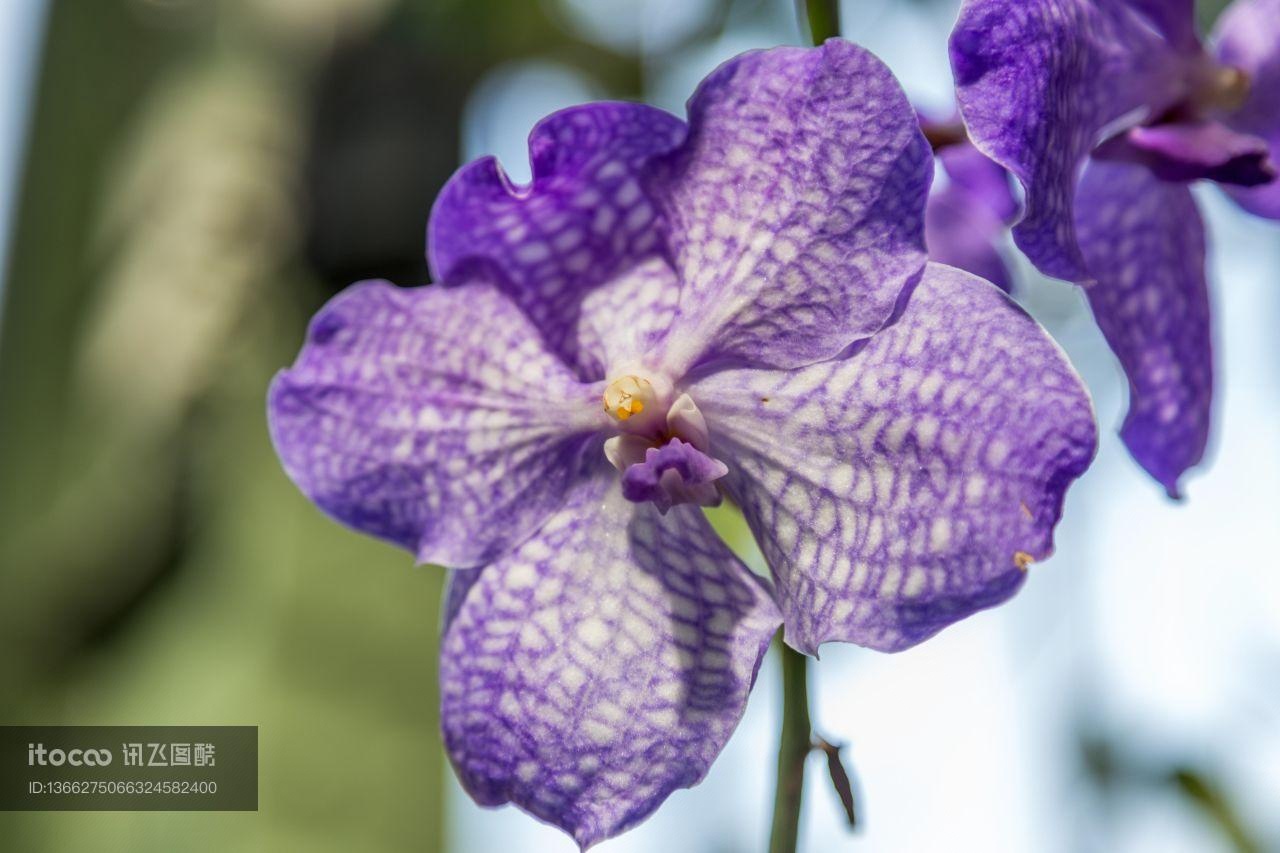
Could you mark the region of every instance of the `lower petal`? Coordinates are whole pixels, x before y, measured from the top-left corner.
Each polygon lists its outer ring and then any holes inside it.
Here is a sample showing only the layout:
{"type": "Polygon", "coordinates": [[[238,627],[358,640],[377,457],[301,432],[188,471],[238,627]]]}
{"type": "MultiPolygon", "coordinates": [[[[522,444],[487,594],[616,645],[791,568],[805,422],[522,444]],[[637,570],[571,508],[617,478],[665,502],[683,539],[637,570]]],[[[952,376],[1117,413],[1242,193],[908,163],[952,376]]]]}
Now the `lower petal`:
{"type": "Polygon", "coordinates": [[[739,721],[760,662],[781,619],[765,588],[722,544],[696,507],[680,506],[661,518],[652,506],[627,503],[610,476],[582,485],[536,535],[498,562],[458,577],[443,642],[441,669],[442,721],[446,745],[463,786],[484,806],[510,802],[570,833],[584,849],[646,819],[675,789],[699,783],[739,721]]]}
{"type": "Polygon", "coordinates": [[[1120,434],[1135,459],[1174,497],[1182,474],[1201,459],[1207,443],[1212,395],[1212,353],[1208,294],[1205,273],[1205,233],[1198,210],[1188,187],[1159,181],[1142,167],[1092,162],[1082,178],[1078,200],[1077,225],[1083,250],[1098,282],[1086,291],[1094,316],[1129,379],[1131,404],[1120,434]]]}
{"type": "Polygon", "coordinates": [[[1004,601],[1020,587],[1030,562],[1047,558],[1067,487],[1086,469],[1095,451],[1096,433],[1091,402],[1063,353],[1034,321],[991,285],[955,269],[932,263],[898,319],[852,356],[793,371],[725,371],[704,379],[691,390],[706,416],[716,456],[730,464],[727,491],[740,503],[776,577],[789,645],[811,654],[823,642],[837,639],[891,652],[912,646],[969,614],[1004,601]]]}

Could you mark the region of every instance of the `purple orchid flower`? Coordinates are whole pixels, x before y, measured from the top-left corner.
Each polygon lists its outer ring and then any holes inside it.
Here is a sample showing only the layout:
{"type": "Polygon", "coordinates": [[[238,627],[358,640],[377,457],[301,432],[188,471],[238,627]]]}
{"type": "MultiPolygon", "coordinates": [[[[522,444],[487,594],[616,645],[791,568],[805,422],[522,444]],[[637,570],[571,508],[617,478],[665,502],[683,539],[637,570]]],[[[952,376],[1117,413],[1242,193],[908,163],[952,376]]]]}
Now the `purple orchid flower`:
{"type": "Polygon", "coordinates": [[[1013,195],[1008,173],[969,143],[958,117],[950,121],[935,122],[922,115],[921,126],[934,151],[946,180],[934,185],[927,202],[924,221],[926,242],[931,260],[965,270],[993,283],[1006,293],[1012,292],[1013,277],[997,243],[1019,214],[1019,206],[1013,195]]]}
{"type": "Polygon", "coordinates": [[[1280,186],[1272,160],[1280,150],[1280,0],[1236,0],[1220,20],[1211,51],[1203,46],[1195,30],[1193,0],[966,0],[950,43],[961,111],[976,147],[1015,174],[1026,190],[1026,215],[1014,228],[1015,241],[1041,272],[1082,283],[1100,328],[1130,379],[1130,408],[1120,434],[1135,459],[1176,498],[1180,476],[1202,459],[1209,433],[1213,372],[1203,224],[1187,183],[1200,178],[1219,182],[1244,209],[1266,218],[1280,218],[1280,186]]]}
{"type": "Polygon", "coordinates": [[[833,639],[890,651],[905,648],[1018,590],[1028,562],[1048,556],[1065,491],[1092,459],[1096,438],[1090,401],[1073,369],[1043,331],[994,287],[959,270],[926,262],[921,223],[932,170],[931,152],[897,83],[881,62],[851,43],[834,40],[819,48],[753,52],[731,60],[705,80],[690,101],[688,124],[653,108],[620,102],[589,105],[550,115],[531,134],[532,183],[514,187],[491,157],[463,167],[438,197],[428,230],[429,257],[438,285],[410,290],[368,281],[337,296],[315,316],[297,363],[276,378],[268,401],[272,436],[288,474],[318,506],[341,521],[452,568],[441,654],[442,725],[447,749],[463,785],[481,805],[511,803],[569,832],[584,849],[645,819],[673,790],[699,782],[738,722],[761,660],[780,622],[788,644],[807,653],[833,639]],[[772,568],[773,584],[755,577],[718,539],[700,510],[727,496],[741,506],[772,568]]]}

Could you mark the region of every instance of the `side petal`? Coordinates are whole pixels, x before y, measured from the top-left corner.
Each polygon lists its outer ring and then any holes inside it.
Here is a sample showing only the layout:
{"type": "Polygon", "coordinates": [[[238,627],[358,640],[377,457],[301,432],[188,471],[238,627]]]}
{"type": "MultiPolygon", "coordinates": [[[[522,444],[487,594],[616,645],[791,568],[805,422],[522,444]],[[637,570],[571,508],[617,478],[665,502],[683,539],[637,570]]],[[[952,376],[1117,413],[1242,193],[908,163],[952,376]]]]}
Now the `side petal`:
{"type": "Polygon", "coordinates": [[[563,494],[585,463],[596,461],[600,442],[591,435],[606,417],[599,407],[599,389],[579,384],[563,363],[543,349],[538,334],[517,307],[491,286],[399,288],[385,282],[364,282],[342,292],[316,314],[295,365],[277,375],[270,388],[268,412],[272,439],[288,475],[313,502],[343,523],[411,550],[423,561],[466,567],[491,560],[523,539],[563,502],[563,494]]]}
{"type": "Polygon", "coordinates": [[[552,350],[575,365],[580,351],[574,336],[580,302],[588,291],[639,261],[663,251],[656,213],[638,179],[650,158],[672,149],[685,136],[684,122],[662,110],[639,104],[610,102],[589,104],[558,112],[541,121],[530,134],[529,145],[533,179],[527,187],[513,186],[494,157],[480,158],[457,171],[435,201],[428,228],[428,255],[434,280],[451,286],[480,278],[500,285],[541,330],[552,350]]]}
{"type": "MultiPolygon", "coordinates": [[[[1272,162],[1280,163],[1280,0],[1235,0],[1219,18],[1213,39],[1219,61],[1225,65],[1243,70],[1250,78],[1249,95],[1242,108],[1224,119],[1239,131],[1261,137],[1269,143],[1272,162]]],[[[1280,219],[1280,180],[1252,188],[1224,188],[1246,211],[1271,219],[1280,219]]]]}
{"type": "Polygon", "coordinates": [[[817,48],[780,48],[746,53],[725,63],[704,81],[689,102],[690,130],[687,142],[656,164],[649,187],[662,214],[682,287],[676,320],[668,337],[667,365],[676,376],[706,357],[777,367],[795,366],[832,356],[885,323],[902,289],[920,276],[925,260],[922,217],[933,166],[930,150],[898,82],[878,59],[850,42],[834,39],[817,48]]]}
{"type": "Polygon", "coordinates": [[[1097,143],[1104,126],[1141,107],[1157,112],[1177,96],[1183,58],[1125,2],[1082,0],[965,0],[950,40],[950,52],[959,105],[971,139],[980,150],[1014,174],[1026,190],[1026,213],[1014,229],[1015,243],[1044,274],[1075,281],[1087,281],[1090,275],[1075,239],[1072,214],[1075,185],[1082,162],[1097,143]]]}
{"type": "Polygon", "coordinates": [[[765,587],[725,548],[696,507],[679,506],[662,518],[651,506],[632,504],[621,497],[612,475],[582,485],[536,535],[502,559],[462,579],[443,638],[441,669],[442,723],[446,746],[462,784],[480,805],[512,804],[570,833],[584,849],[643,821],[676,789],[699,783],[738,723],[761,660],[781,619],[765,587]]]}
{"type": "Polygon", "coordinates": [[[1093,162],[1084,172],[1078,202],[1077,226],[1085,255],[1098,280],[1085,292],[1099,326],[1129,379],[1131,401],[1120,435],[1137,462],[1176,498],[1179,476],[1202,459],[1209,433],[1213,377],[1209,302],[1206,279],[1204,226],[1194,200],[1187,186],[1162,182],[1141,167],[1093,162]]]}
{"type": "Polygon", "coordinates": [[[729,463],[728,493],[739,502],[776,577],[788,644],[809,654],[833,639],[893,652],[914,645],[969,614],[1005,601],[1021,586],[1029,563],[1049,556],[1066,489],[1089,466],[1097,441],[1091,401],[1063,353],[1036,323],[995,287],[959,270],[931,263],[898,319],[852,356],[790,372],[735,370],[708,376],[690,391],[707,418],[715,455],[729,463]]]}

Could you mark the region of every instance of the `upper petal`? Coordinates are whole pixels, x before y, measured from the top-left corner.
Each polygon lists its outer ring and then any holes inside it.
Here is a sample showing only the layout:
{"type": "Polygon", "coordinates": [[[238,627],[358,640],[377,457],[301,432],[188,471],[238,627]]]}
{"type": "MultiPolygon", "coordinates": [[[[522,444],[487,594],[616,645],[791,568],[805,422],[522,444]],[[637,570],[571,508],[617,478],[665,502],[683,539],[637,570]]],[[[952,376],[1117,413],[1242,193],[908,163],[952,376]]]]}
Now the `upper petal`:
{"type": "Polygon", "coordinates": [[[548,116],[532,130],[529,142],[533,180],[526,188],[513,186],[494,157],[484,157],[463,167],[449,180],[434,204],[428,229],[428,253],[434,279],[450,286],[480,277],[500,285],[529,316],[543,334],[550,348],[576,367],[582,361],[575,333],[580,304],[586,293],[641,260],[663,251],[656,213],[638,179],[650,158],[674,147],[685,135],[684,123],[666,112],[640,104],[609,102],[574,107],[548,116]]]}
{"type": "MultiPolygon", "coordinates": [[[[1214,37],[1218,59],[1224,64],[1245,71],[1250,77],[1249,95],[1242,108],[1224,119],[1238,130],[1261,137],[1269,142],[1273,161],[1280,162],[1280,0],[1235,0],[1219,18],[1214,37]]],[[[1230,195],[1248,211],[1267,218],[1280,219],[1280,180],[1254,188],[1226,188],[1230,195]]]]}
{"type": "Polygon", "coordinates": [[[1129,5],[1119,0],[965,0],[949,44],[960,109],[974,144],[1013,173],[1026,189],[1026,213],[1014,229],[1015,242],[1045,274],[1077,281],[1090,277],[1075,238],[1072,212],[1075,186],[1081,165],[1106,125],[1130,112],[1144,108],[1157,111],[1181,93],[1183,57],[1129,5]]]}
{"type": "Polygon", "coordinates": [[[715,454],[729,463],[728,493],[741,504],[776,577],[789,645],[810,653],[826,640],[848,641],[884,650],[898,650],[918,643],[960,618],[1005,600],[1021,585],[1028,562],[1048,557],[1067,486],[1089,465],[1097,441],[1090,399],[1062,352],[1033,320],[990,284],[954,268],[930,264],[899,318],[853,355],[791,372],[736,370],[710,376],[690,390],[707,417],[715,454]]]}
{"type": "Polygon", "coordinates": [[[585,848],[643,821],[673,790],[700,782],[739,720],[761,659],[781,619],[765,588],[720,542],[697,507],[679,506],[662,518],[653,507],[623,500],[611,476],[582,484],[534,537],[492,565],[460,575],[441,648],[442,723],[446,746],[464,787],[483,805],[513,804],[567,831],[585,848]]]}
{"type": "Polygon", "coordinates": [[[850,43],[835,38],[819,48],[784,48],[746,53],[727,62],[705,79],[689,102],[690,130],[687,142],[656,164],[649,186],[664,219],[682,289],[665,359],[676,376],[702,359],[716,358],[779,367],[800,365],[831,356],[883,325],[903,287],[919,276],[925,260],[922,215],[932,172],[930,151],[907,100],[889,70],[871,54],[850,43]]]}
{"type": "Polygon", "coordinates": [[[607,418],[599,408],[599,390],[579,383],[561,361],[545,351],[538,333],[515,305],[492,286],[399,288],[385,282],[364,282],[337,295],[313,318],[306,342],[293,367],[277,375],[269,393],[269,421],[273,441],[289,476],[319,507],[346,524],[414,551],[420,560],[462,567],[488,561],[523,539],[563,501],[563,494],[585,463],[598,461],[599,442],[591,433],[607,418]]]}
{"type": "Polygon", "coordinates": [[[1160,181],[1141,167],[1093,162],[1086,170],[1080,186],[1077,226],[1085,255],[1098,280],[1086,293],[1099,326],[1129,379],[1130,401],[1121,436],[1136,460],[1175,497],[1180,476],[1203,457],[1209,432],[1213,374],[1209,302],[1206,283],[1204,226],[1189,188],[1160,181]]]}
{"type": "Polygon", "coordinates": [[[583,299],[576,332],[580,363],[588,367],[590,375],[613,376],[622,365],[638,361],[655,347],[667,332],[675,313],[680,291],[679,281],[667,261],[659,256],[642,262],[588,293],[583,299]]]}

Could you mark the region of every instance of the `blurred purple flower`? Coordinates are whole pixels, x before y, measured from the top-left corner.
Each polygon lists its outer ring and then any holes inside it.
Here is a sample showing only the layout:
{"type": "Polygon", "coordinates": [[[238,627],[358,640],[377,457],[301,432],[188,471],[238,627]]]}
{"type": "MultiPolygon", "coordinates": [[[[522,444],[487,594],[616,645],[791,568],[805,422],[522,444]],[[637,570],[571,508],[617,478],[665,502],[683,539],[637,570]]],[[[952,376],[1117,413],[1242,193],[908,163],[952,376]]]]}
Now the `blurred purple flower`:
{"type": "Polygon", "coordinates": [[[532,183],[513,187],[492,157],[464,166],[437,199],[427,237],[436,286],[403,290],[381,281],[355,285],[319,311],[295,365],[275,378],[268,401],[272,436],[288,474],[313,501],[337,519],[452,568],[441,660],[442,724],[447,748],[463,785],[483,805],[511,803],[568,831],[584,848],[644,820],[674,789],[698,783],[736,726],[763,654],[781,621],[789,644],[809,654],[831,639],[887,650],[903,649],[1018,590],[1028,562],[1049,555],[1066,488],[1089,464],[1096,441],[1091,405],[1076,375],[1041,329],[991,285],[950,267],[926,263],[921,223],[933,165],[928,146],[896,81],[877,59],[845,41],[813,49],[788,48],[740,55],[707,77],[689,103],[689,122],[632,103],[593,104],[554,114],[531,133],[532,183]],[[773,571],[773,585],[757,578],[721,543],[700,511],[726,494],[741,506],[773,571]]]}
{"type": "Polygon", "coordinates": [[[1120,434],[1136,460],[1176,498],[1180,476],[1202,458],[1209,432],[1213,374],[1203,223],[1186,183],[1198,179],[1216,180],[1243,208],[1263,217],[1280,218],[1280,186],[1273,161],[1280,150],[1280,0],[1236,0],[1220,20],[1210,52],[1196,34],[1192,0],[965,0],[950,46],[961,112],[976,147],[1016,175],[1026,190],[1026,215],[1013,230],[1017,244],[1043,273],[1083,283],[1096,320],[1130,380],[1130,408],[1120,434]]]}
{"type": "Polygon", "coordinates": [[[1008,173],[969,143],[958,118],[948,122],[935,122],[922,115],[921,124],[945,175],[945,182],[934,185],[929,196],[924,219],[926,242],[931,260],[968,271],[995,284],[1007,293],[1012,292],[1012,276],[998,246],[999,241],[1018,215],[1019,207],[1013,196],[1008,173]]]}

